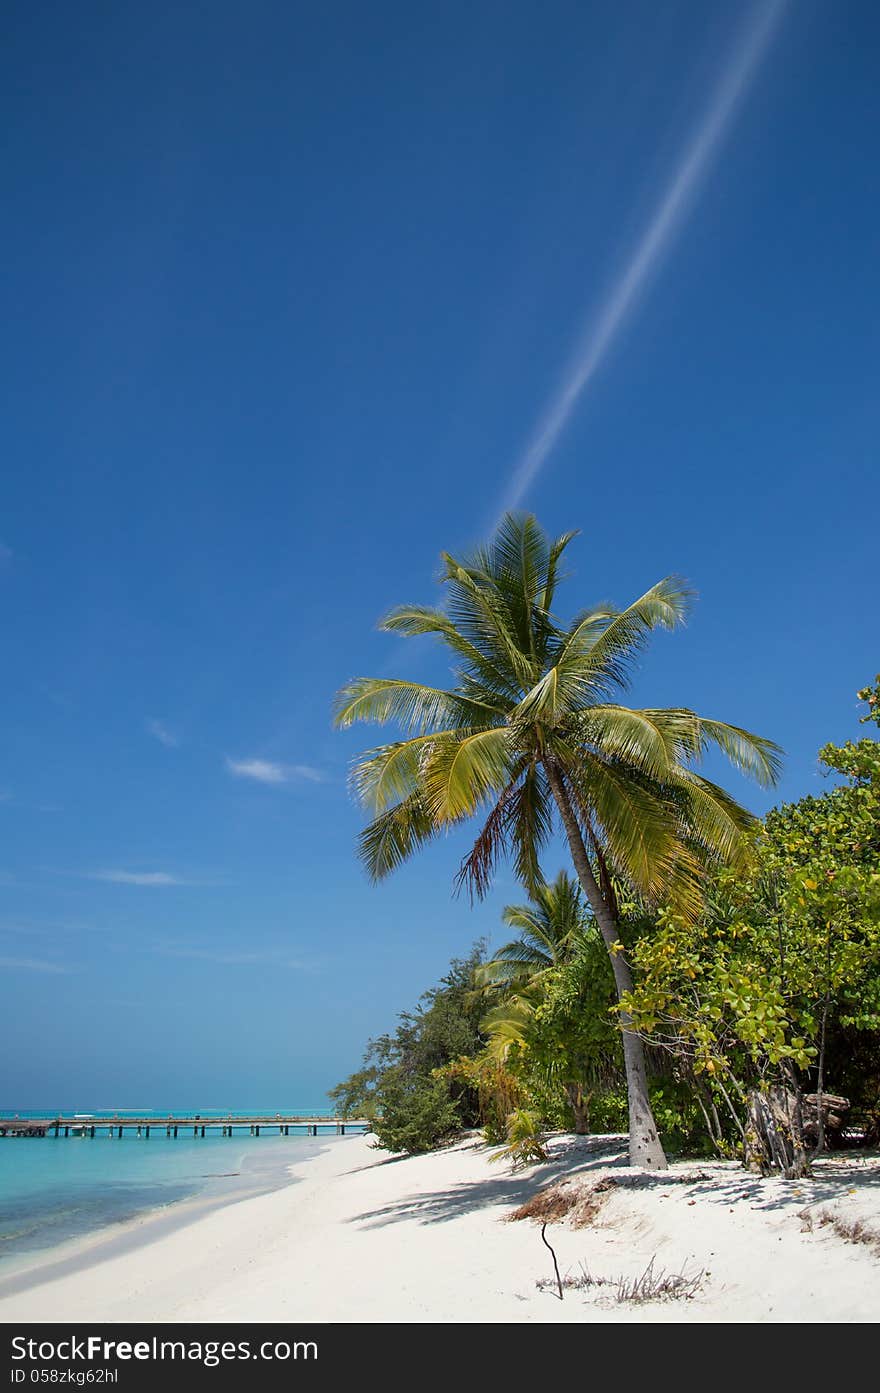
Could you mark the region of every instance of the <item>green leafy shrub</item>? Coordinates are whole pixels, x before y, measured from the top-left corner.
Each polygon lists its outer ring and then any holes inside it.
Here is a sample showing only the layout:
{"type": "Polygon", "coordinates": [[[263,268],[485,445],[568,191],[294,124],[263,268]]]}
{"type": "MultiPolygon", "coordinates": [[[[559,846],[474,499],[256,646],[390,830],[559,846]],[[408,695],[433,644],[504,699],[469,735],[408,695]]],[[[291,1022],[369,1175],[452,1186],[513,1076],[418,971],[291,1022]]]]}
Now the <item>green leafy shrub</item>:
{"type": "MultiPolygon", "coordinates": [[[[880,1094],[880,741],[866,738],[820,750],[820,762],[844,781],[829,790],[771,810],[755,830],[751,864],[739,873],[719,870],[708,888],[703,915],[694,922],[668,910],[660,912],[656,929],[635,943],[631,958],[636,985],[620,1002],[641,1033],[671,1056],[697,1107],[703,1101],[705,1129],[723,1152],[733,1128],[747,1148],[748,1098],[755,1090],[778,1085],[792,1092],[833,1091],[848,1097],[859,1112],[869,1115],[880,1094]]],[[[657,1124],[689,1150],[700,1144],[701,1121],[688,1106],[683,1096],[657,1124]]],[[[872,686],[859,694],[869,703],[868,721],[878,720],[880,688],[872,686]]]]}
{"type": "Polygon", "coordinates": [[[660,1133],[662,1144],[667,1154],[696,1156],[712,1154],[716,1147],[691,1085],[684,1081],[670,1078],[654,1081],[650,1086],[651,1105],[660,1133]]]}
{"type": "Polygon", "coordinates": [[[592,1131],[599,1134],[627,1132],[628,1124],[628,1106],[625,1088],[621,1085],[615,1088],[606,1088],[597,1090],[591,1099],[590,1116],[592,1131]]]}
{"type": "Polygon", "coordinates": [[[450,1138],[461,1126],[457,1104],[450,1096],[448,1081],[441,1078],[414,1076],[407,1078],[392,1069],[382,1080],[377,1099],[378,1106],[373,1129],[380,1147],[389,1151],[416,1154],[430,1151],[450,1138]]]}
{"type": "Polygon", "coordinates": [[[541,1127],[541,1118],[539,1113],[531,1109],[521,1108],[512,1112],[508,1120],[507,1133],[507,1145],[492,1155],[491,1160],[509,1159],[517,1167],[544,1161],[548,1159],[541,1127]]]}

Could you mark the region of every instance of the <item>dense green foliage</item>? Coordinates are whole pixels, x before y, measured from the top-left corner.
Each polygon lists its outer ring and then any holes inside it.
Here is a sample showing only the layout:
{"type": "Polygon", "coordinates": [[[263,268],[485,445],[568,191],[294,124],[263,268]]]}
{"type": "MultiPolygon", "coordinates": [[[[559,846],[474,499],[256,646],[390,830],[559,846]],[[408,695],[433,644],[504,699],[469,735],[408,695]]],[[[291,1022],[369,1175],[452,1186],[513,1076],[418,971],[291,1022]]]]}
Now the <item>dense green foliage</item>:
{"type": "MultiPolygon", "coordinates": [[[[780,1081],[799,1092],[825,1090],[851,1098],[854,1118],[869,1128],[880,1123],[880,740],[865,739],[822,748],[819,759],[836,783],[821,794],[773,809],[755,829],[749,862],[736,873],[719,868],[708,886],[703,912],[694,920],[667,906],[652,913],[620,883],[621,942],[634,971],[634,987],[623,1003],[648,1044],[651,1104],[664,1144],[671,1152],[741,1151],[749,1089],[780,1081]]],[[[464,1126],[479,1126],[516,1163],[542,1155],[542,1128],[622,1131],[628,1122],[618,1005],[608,955],[576,882],[563,872],[526,902],[506,906],[502,922],[517,935],[487,959],[482,945],[464,962],[457,962],[413,1014],[404,1015],[396,1032],[371,1043],[363,1067],[330,1095],[342,1111],[373,1116],[380,1143],[392,1150],[423,1151],[464,1126]]],[[[880,724],[880,678],[858,695],[870,706],[865,720],[880,724]]]]}
{"type": "Polygon", "coordinates": [[[424,994],[415,1011],[401,1014],[397,1029],[368,1043],[362,1068],[334,1088],[328,1096],[343,1116],[369,1117],[380,1146],[391,1151],[421,1152],[433,1148],[461,1127],[476,1126],[480,1118],[478,1095],[470,1081],[437,1072],[457,1058],[474,1054],[483,1043],[479,1025],[482,1009],[479,994],[474,991],[474,973],[485,957],[484,945],[478,944],[466,960],[454,960],[440,984],[424,994]]]}
{"type": "MultiPolygon", "coordinates": [[[[617,996],[607,954],[592,917],[585,911],[578,884],[563,871],[551,884],[540,886],[529,903],[505,907],[503,923],[520,930],[520,937],[503,946],[476,974],[489,1006],[481,1024],[488,1040],[484,1057],[502,1071],[499,1077],[504,1095],[511,1094],[510,1079],[516,1082],[519,1100],[527,1098],[532,1109],[538,1108],[544,1120],[587,1130],[590,1101],[598,1089],[623,1084],[624,1076],[620,1029],[610,1010],[617,996]]],[[[493,1109],[482,1106],[490,1135],[497,1135],[500,1105],[493,1109]]]]}
{"type": "Polygon", "coordinates": [[[841,746],[825,745],[819,760],[846,781],[818,796],[810,796],[769,813],[755,838],[752,864],[747,874],[718,876],[704,914],[693,924],[669,911],[660,915],[656,931],[639,939],[633,955],[637,983],[624,1004],[647,1037],[670,1050],[698,1092],[713,1099],[742,1126],[744,1092],[757,1082],[778,1080],[805,1091],[819,1088],[848,1096],[862,1111],[877,1112],[880,1100],[880,741],[864,739],[841,746]]]}
{"type": "Polygon", "coordinates": [[[489,1037],[488,1052],[503,1060],[528,1097],[545,1099],[545,1110],[586,1130],[591,1098],[604,1088],[625,1086],[620,1030],[611,1011],[617,996],[603,943],[588,919],[573,943],[568,956],[519,993],[513,993],[486,1015],[483,1023],[489,1037]]]}

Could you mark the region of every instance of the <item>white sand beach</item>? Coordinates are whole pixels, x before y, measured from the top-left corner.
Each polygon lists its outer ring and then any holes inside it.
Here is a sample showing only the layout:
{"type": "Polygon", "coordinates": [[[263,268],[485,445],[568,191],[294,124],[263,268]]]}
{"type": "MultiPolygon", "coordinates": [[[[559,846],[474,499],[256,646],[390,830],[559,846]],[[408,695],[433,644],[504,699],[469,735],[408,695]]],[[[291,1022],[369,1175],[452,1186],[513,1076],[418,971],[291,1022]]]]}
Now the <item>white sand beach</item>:
{"type": "Polygon", "coordinates": [[[347,1137],[292,1165],[292,1185],[200,1215],[179,1207],[172,1224],[141,1220],[106,1248],[99,1243],[64,1259],[45,1256],[26,1273],[3,1279],[0,1319],[10,1321],[601,1322],[866,1322],[880,1317],[880,1247],[870,1237],[880,1233],[880,1157],[850,1153],[821,1160],[812,1181],[761,1180],[725,1162],[678,1163],[662,1176],[628,1170],[620,1139],[559,1137],[551,1139],[552,1161],[513,1174],[506,1163],[490,1163],[488,1149],[474,1136],[438,1153],[402,1160],[372,1148],[369,1137],[347,1137]],[[513,1210],[541,1189],[566,1177],[576,1177],[579,1185],[613,1180],[594,1197],[601,1207],[586,1227],[555,1221],[546,1229],[563,1275],[587,1270],[595,1281],[587,1290],[566,1290],[563,1300],[536,1285],[554,1272],[536,1220],[508,1221],[513,1210]],[[613,1280],[640,1275],[653,1257],[656,1269],[703,1278],[693,1298],[635,1304],[615,1299],[613,1280]],[[861,1222],[855,1241],[838,1230],[861,1222]]]}

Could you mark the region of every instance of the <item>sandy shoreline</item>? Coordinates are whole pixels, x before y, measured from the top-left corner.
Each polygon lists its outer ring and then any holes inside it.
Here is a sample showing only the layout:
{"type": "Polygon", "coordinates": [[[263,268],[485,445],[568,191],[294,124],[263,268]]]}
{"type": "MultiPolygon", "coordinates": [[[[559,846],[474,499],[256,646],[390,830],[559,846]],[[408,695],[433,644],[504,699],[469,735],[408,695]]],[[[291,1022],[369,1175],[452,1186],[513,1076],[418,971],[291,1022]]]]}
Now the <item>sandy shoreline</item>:
{"type": "Polygon", "coordinates": [[[490,1164],[486,1147],[475,1137],[428,1156],[400,1159],[372,1149],[367,1138],[352,1136],[290,1166],[294,1184],[201,1213],[169,1214],[149,1233],[142,1223],[114,1239],[114,1248],[66,1254],[63,1270],[51,1256],[1,1284],[0,1321],[247,1321],[436,1322],[875,1321],[880,1315],[880,1248],[846,1240],[823,1216],[859,1222],[880,1235],[880,1157],[851,1155],[820,1161],[813,1181],[760,1180],[727,1163],[679,1163],[665,1177],[629,1172],[616,1140],[555,1138],[551,1163],[514,1174],[503,1164],[490,1164]],[[559,1297],[535,1284],[553,1273],[535,1221],[506,1222],[512,1210],[544,1186],[568,1175],[616,1181],[602,1194],[602,1208],[588,1227],[577,1229],[562,1220],[547,1227],[562,1273],[586,1270],[603,1284],[559,1297]],[[668,1272],[706,1273],[693,1300],[619,1305],[611,1293],[610,1280],[640,1275],[651,1258],[668,1272]]]}
{"type": "MultiPolygon", "coordinates": [[[[0,1313],[5,1299],[36,1284],[63,1276],[81,1274],[89,1267],[117,1256],[128,1256],[135,1251],[183,1228],[202,1217],[248,1199],[286,1188],[293,1182],[288,1151],[281,1163],[272,1155],[269,1166],[252,1166],[253,1155],[237,1159],[238,1171],[202,1175],[203,1180],[224,1180],[224,1186],[211,1185],[186,1197],[153,1207],[124,1220],[109,1223],[90,1234],[62,1239],[51,1248],[41,1247],[5,1257],[0,1267],[0,1313]]],[[[303,1161],[321,1153],[330,1140],[324,1139],[298,1139],[296,1147],[304,1149],[303,1161]]]]}

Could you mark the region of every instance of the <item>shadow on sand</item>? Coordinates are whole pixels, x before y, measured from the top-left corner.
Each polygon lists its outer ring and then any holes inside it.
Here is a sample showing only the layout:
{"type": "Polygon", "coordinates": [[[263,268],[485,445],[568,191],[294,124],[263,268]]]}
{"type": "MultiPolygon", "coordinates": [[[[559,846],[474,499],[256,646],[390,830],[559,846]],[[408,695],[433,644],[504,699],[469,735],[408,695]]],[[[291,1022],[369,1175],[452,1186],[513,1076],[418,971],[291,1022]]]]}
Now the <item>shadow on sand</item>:
{"type": "MultiPolygon", "coordinates": [[[[857,1189],[880,1187],[879,1152],[837,1153],[816,1159],[813,1178],[788,1181],[778,1177],[765,1178],[746,1172],[738,1163],[709,1160],[677,1165],[665,1173],[629,1170],[625,1136],[607,1136],[588,1138],[564,1137],[555,1140],[551,1160],[522,1171],[506,1172],[427,1193],[406,1194],[385,1206],[353,1216],[349,1221],[371,1229],[410,1219],[427,1224],[442,1223],[487,1206],[504,1205],[512,1209],[528,1201],[537,1191],[564,1178],[587,1177],[593,1172],[613,1170],[616,1183],[628,1189],[667,1189],[684,1185],[692,1200],[731,1207],[742,1204],[768,1211],[830,1203],[857,1189]]],[[[464,1149],[487,1153],[484,1143],[475,1141],[464,1149]]],[[[376,1164],[391,1164],[406,1158],[392,1157],[376,1164]]]]}
{"type": "MultiPolygon", "coordinates": [[[[523,1203],[537,1190],[565,1177],[589,1175],[591,1171],[611,1167],[625,1169],[627,1165],[626,1137],[565,1138],[556,1143],[550,1161],[516,1172],[501,1170],[483,1180],[467,1182],[427,1194],[403,1195],[400,1199],[378,1209],[353,1216],[349,1222],[362,1224],[366,1227],[378,1227],[412,1218],[425,1223],[441,1223],[486,1206],[501,1204],[515,1207],[523,1203]]],[[[476,1141],[465,1148],[488,1156],[492,1151],[481,1142],[476,1141]]]]}

